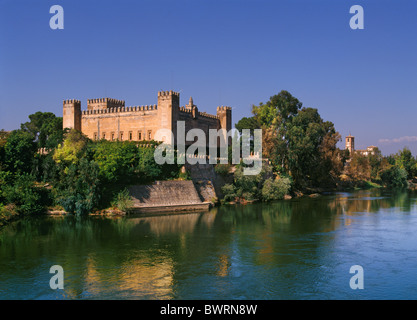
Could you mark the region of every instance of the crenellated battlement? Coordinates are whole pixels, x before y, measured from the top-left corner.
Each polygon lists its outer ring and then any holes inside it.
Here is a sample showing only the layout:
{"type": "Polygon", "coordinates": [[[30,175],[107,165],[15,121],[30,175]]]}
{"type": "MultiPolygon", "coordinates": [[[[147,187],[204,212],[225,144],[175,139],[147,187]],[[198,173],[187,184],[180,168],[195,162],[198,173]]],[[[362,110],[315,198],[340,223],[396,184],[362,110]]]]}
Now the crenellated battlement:
{"type": "Polygon", "coordinates": [[[190,113],[193,111],[191,109],[183,106],[182,106],[178,109],[182,112],[190,113]]]}
{"type": "Polygon", "coordinates": [[[72,99],[66,99],[68,100],[63,100],[63,104],[65,105],[66,104],[81,104],[81,101],[80,100],[72,99]]]}
{"type": "Polygon", "coordinates": [[[205,112],[199,112],[199,116],[200,116],[213,119],[219,119],[219,117],[215,115],[209,114],[205,112]]]}
{"type": "Polygon", "coordinates": [[[82,115],[106,114],[120,113],[135,112],[149,111],[153,111],[157,110],[157,105],[155,104],[153,105],[138,106],[120,107],[115,107],[103,109],[90,110],[86,110],[82,111],[82,115]]]}
{"type": "Polygon", "coordinates": [[[106,103],[123,106],[125,105],[125,101],[124,100],[120,100],[111,98],[100,98],[96,99],[87,99],[87,103],[89,104],[102,103],[106,103]]]}
{"type": "MultiPolygon", "coordinates": [[[[200,117],[204,117],[206,118],[218,120],[220,118],[216,115],[213,115],[206,112],[200,112],[199,110],[198,115],[200,117]]],[[[192,114],[192,109],[186,106],[181,106],[179,109],[179,111],[184,113],[191,114],[192,114]]]]}
{"type": "Polygon", "coordinates": [[[169,96],[175,96],[179,98],[179,93],[177,92],[175,92],[171,90],[169,91],[159,91],[158,93],[158,97],[169,96]]]}
{"type": "Polygon", "coordinates": [[[227,106],[218,106],[217,109],[217,111],[231,111],[232,109],[231,107],[227,106]]]}

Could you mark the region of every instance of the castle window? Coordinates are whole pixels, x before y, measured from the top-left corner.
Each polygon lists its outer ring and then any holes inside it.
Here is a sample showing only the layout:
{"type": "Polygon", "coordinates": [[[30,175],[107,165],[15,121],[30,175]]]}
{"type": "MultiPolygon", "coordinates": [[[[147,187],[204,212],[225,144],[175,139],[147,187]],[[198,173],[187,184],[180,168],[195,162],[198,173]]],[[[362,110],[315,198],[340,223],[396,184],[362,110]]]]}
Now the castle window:
{"type": "Polygon", "coordinates": [[[98,135],[96,131],[94,134],[94,140],[98,140],[98,135]]]}
{"type": "Polygon", "coordinates": [[[107,133],[103,132],[102,137],[104,139],[106,139],[106,134],[107,133]]]}
{"type": "Polygon", "coordinates": [[[152,140],[151,137],[151,130],[149,130],[148,133],[148,140],[152,140]]]}
{"type": "Polygon", "coordinates": [[[139,141],[142,140],[142,135],[140,131],[138,131],[138,139],[139,141]]]}
{"type": "Polygon", "coordinates": [[[114,132],[112,132],[111,135],[111,141],[114,141],[115,139],[114,140],[115,136],[114,132]]]}
{"type": "Polygon", "coordinates": [[[120,140],[123,141],[123,132],[120,132],[120,140]]]}
{"type": "Polygon", "coordinates": [[[133,134],[130,130],[129,135],[129,140],[131,141],[133,138],[133,134]]]}

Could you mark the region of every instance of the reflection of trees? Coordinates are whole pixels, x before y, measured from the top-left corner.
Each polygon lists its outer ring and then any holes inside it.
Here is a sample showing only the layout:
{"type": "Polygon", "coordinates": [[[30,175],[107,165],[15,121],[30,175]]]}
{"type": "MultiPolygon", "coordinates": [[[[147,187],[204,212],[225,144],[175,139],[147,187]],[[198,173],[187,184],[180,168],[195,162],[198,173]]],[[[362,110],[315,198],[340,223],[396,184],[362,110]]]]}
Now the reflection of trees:
{"type": "Polygon", "coordinates": [[[221,288],[226,293],[236,285],[235,272],[242,270],[271,290],[298,277],[296,283],[311,282],[311,278],[320,281],[322,274],[318,267],[329,263],[329,253],[337,230],[342,224],[346,225],[349,216],[391,208],[398,208],[403,212],[408,212],[417,206],[416,199],[403,192],[389,193],[383,190],[369,190],[352,193],[343,193],[316,198],[305,198],[249,205],[222,206],[205,213],[196,213],[150,217],[112,219],[95,217],[46,217],[21,220],[11,224],[0,232],[0,279],[13,276],[16,271],[10,268],[10,260],[19,265],[20,277],[25,277],[25,273],[58,264],[64,266],[66,283],[65,294],[71,298],[92,298],[96,297],[113,298],[135,297],[140,298],[177,298],[190,297],[188,283],[192,284],[196,294],[204,287],[221,288]],[[268,267],[275,271],[272,278],[268,272],[268,267]],[[265,278],[256,278],[263,272],[267,272],[265,278]]]}
{"type": "Polygon", "coordinates": [[[193,232],[197,225],[202,224],[206,224],[208,228],[213,222],[215,214],[213,211],[204,214],[200,213],[193,213],[173,215],[157,216],[144,217],[140,218],[135,218],[129,219],[130,222],[136,224],[141,230],[145,231],[150,232],[158,236],[163,236],[168,234],[189,233],[193,232]]]}
{"type": "Polygon", "coordinates": [[[396,208],[402,212],[410,212],[413,205],[413,201],[408,192],[403,190],[391,191],[376,189],[372,189],[370,190],[362,190],[352,194],[339,194],[335,199],[335,200],[328,203],[329,208],[338,214],[353,215],[367,213],[374,213],[378,212],[382,209],[396,208]]]}

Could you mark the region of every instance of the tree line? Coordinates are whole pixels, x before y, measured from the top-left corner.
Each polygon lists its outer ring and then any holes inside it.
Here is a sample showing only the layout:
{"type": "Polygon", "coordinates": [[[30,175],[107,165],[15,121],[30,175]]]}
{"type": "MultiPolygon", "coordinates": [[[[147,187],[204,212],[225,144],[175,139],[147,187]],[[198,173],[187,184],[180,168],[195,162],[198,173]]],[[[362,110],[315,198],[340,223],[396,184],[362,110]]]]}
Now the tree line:
{"type": "MultiPolygon", "coordinates": [[[[109,207],[119,207],[127,198],[125,187],[130,184],[148,183],[157,179],[173,179],[182,177],[181,166],[166,164],[161,166],[155,163],[153,155],[154,147],[141,147],[142,144],[131,141],[93,141],[77,130],[62,129],[62,118],[56,116],[52,113],[38,112],[29,116],[30,121],[22,124],[20,129],[9,132],[0,131],[0,222],[11,219],[16,216],[31,214],[41,214],[49,207],[63,208],[67,212],[81,215],[109,207]],[[49,152],[38,152],[44,148],[49,152]]],[[[156,145],[156,141],[148,141],[146,145],[156,145]]]]}
{"type": "MultiPolygon", "coordinates": [[[[10,219],[17,215],[40,214],[48,207],[59,207],[68,212],[81,215],[111,206],[122,206],[128,197],[124,186],[131,184],[148,183],[155,180],[186,178],[186,174],[181,173],[181,165],[159,165],[154,162],[154,148],[138,147],[138,142],[128,141],[92,141],[76,130],[62,129],[62,119],[49,112],[37,112],[29,116],[29,121],[22,124],[20,129],[10,132],[0,131],[0,221],[10,219]],[[38,152],[45,149],[49,152],[38,152]]],[[[270,201],[284,198],[288,193],[307,192],[321,188],[332,189],[379,185],[392,188],[405,188],[417,175],[417,159],[407,147],[393,155],[383,156],[377,148],[373,154],[366,156],[356,153],[350,155],[348,151],[338,148],[337,144],[341,139],[332,122],[323,120],[317,109],[303,106],[301,102],[287,91],[281,91],[266,102],[252,107],[252,116],[243,118],[236,123],[236,129],[262,129],[262,140],[264,163],[262,172],[255,176],[243,175],[243,163],[232,168],[228,165],[216,165],[216,172],[229,177],[222,189],[225,202],[237,199],[270,201]]],[[[155,140],[145,143],[155,145],[155,140]]]]}
{"type": "Polygon", "coordinates": [[[260,200],[282,199],[286,191],[294,193],[325,189],[342,189],[377,185],[392,188],[405,188],[417,175],[417,158],[413,156],[410,150],[406,147],[395,155],[383,156],[377,147],[372,154],[367,156],[356,153],[350,155],[348,150],[338,148],[337,143],[341,140],[341,136],[332,122],[323,120],[317,109],[303,106],[301,102],[287,91],[283,90],[270,98],[267,102],[252,106],[252,116],[242,118],[235,126],[240,132],[244,129],[262,129],[262,139],[263,157],[269,160],[272,167],[273,178],[267,178],[263,172],[264,179],[253,177],[251,186],[242,190],[242,180],[250,179],[240,177],[239,172],[235,173],[232,183],[226,186],[224,192],[228,198],[256,198],[260,200]]]}

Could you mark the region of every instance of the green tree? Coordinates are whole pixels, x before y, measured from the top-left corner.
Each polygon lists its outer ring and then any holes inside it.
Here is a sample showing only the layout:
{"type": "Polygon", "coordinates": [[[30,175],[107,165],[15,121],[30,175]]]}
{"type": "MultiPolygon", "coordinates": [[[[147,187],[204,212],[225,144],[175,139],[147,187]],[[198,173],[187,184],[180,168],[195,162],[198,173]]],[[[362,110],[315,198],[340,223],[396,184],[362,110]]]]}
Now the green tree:
{"type": "Polygon", "coordinates": [[[38,148],[47,148],[51,149],[57,147],[62,141],[64,136],[63,123],[63,119],[50,112],[41,112],[39,111],[34,114],[29,115],[30,121],[25,123],[21,124],[21,129],[31,134],[34,140],[37,144],[38,148]]]}
{"type": "Polygon", "coordinates": [[[30,173],[32,169],[33,162],[35,154],[37,150],[36,145],[33,141],[33,138],[31,134],[22,130],[15,130],[10,133],[4,146],[3,152],[4,156],[4,164],[6,169],[12,172],[25,173],[30,173]]]}
{"type": "Polygon", "coordinates": [[[369,159],[367,156],[357,153],[353,153],[351,160],[349,164],[347,172],[351,179],[356,181],[365,180],[369,180],[371,177],[371,167],[369,159]]]}
{"type": "Polygon", "coordinates": [[[407,171],[403,168],[398,167],[400,166],[394,165],[393,165],[381,172],[381,179],[382,181],[385,185],[386,186],[390,188],[404,188],[408,186],[407,177],[407,171]]]}
{"type": "Polygon", "coordinates": [[[287,91],[283,90],[279,94],[272,96],[268,102],[264,104],[262,103],[258,106],[252,106],[252,112],[263,130],[263,152],[273,163],[277,170],[284,173],[290,171],[288,154],[289,152],[289,142],[288,140],[290,127],[293,119],[298,113],[302,106],[302,103],[287,91]]]}
{"type": "Polygon", "coordinates": [[[134,142],[126,141],[113,141],[101,140],[103,141],[96,142],[91,145],[91,149],[94,161],[98,164],[99,170],[99,175],[101,180],[107,183],[116,182],[122,180],[131,180],[137,175],[137,168],[139,161],[139,153],[138,148],[134,142]]]}
{"type": "Polygon", "coordinates": [[[244,117],[238,121],[239,122],[235,124],[235,127],[239,132],[241,134],[243,129],[248,129],[252,130],[259,129],[261,128],[260,124],[257,119],[257,118],[253,116],[254,117],[244,117]]]}
{"type": "Polygon", "coordinates": [[[343,168],[343,153],[335,147],[341,136],[335,129],[333,123],[322,120],[316,108],[303,108],[301,102],[286,91],[281,91],[278,95],[272,96],[266,104],[262,103],[258,106],[253,106],[252,112],[263,130],[263,155],[271,160],[276,171],[281,174],[290,174],[296,186],[301,188],[333,182],[333,184],[343,168]]]}
{"type": "Polygon", "coordinates": [[[79,215],[83,215],[91,213],[94,209],[98,207],[100,202],[101,188],[99,177],[99,166],[94,161],[90,161],[85,158],[81,158],[79,162],[72,163],[66,170],[61,170],[61,176],[56,186],[56,200],[58,204],[62,205],[65,211],[79,215]]]}
{"type": "Polygon", "coordinates": [[[163,166],[157,164],[154,159],[154,153],[155,149],[151,148],[139,148],[139,154],[138,173],[142,182],[147,182],[153,181],[163,176],[162,175],[163,171],[163,166]]]}
{"type": "Polygon", "coordinates": [[[407,179],[411,179],[417,176],[417,162],[416,158],[414,158],[409,148],[405,147],[401,150],[394,156],[395,160],[395,164],[400,168],[404,169],[407,173],[407,179]]]}
{"type": "Polygon", "coordinates": [[[77,163],[82,157],[86,153],[88,143],[91,142],[89,138],[79,131],[72,129],[66,135],[62,145],[58,145],[58,146],[54,153],[53,158],[58,164],[62,162],[69,165],[77,163]]]}
{"type": "Polygon", "coordinates": [[[0,169],[2,164],[4,160],[4,148],[7,141],[7,139],[10,133],[6,131],[3,129],[1,129],[0,132],[0,169]]]}

